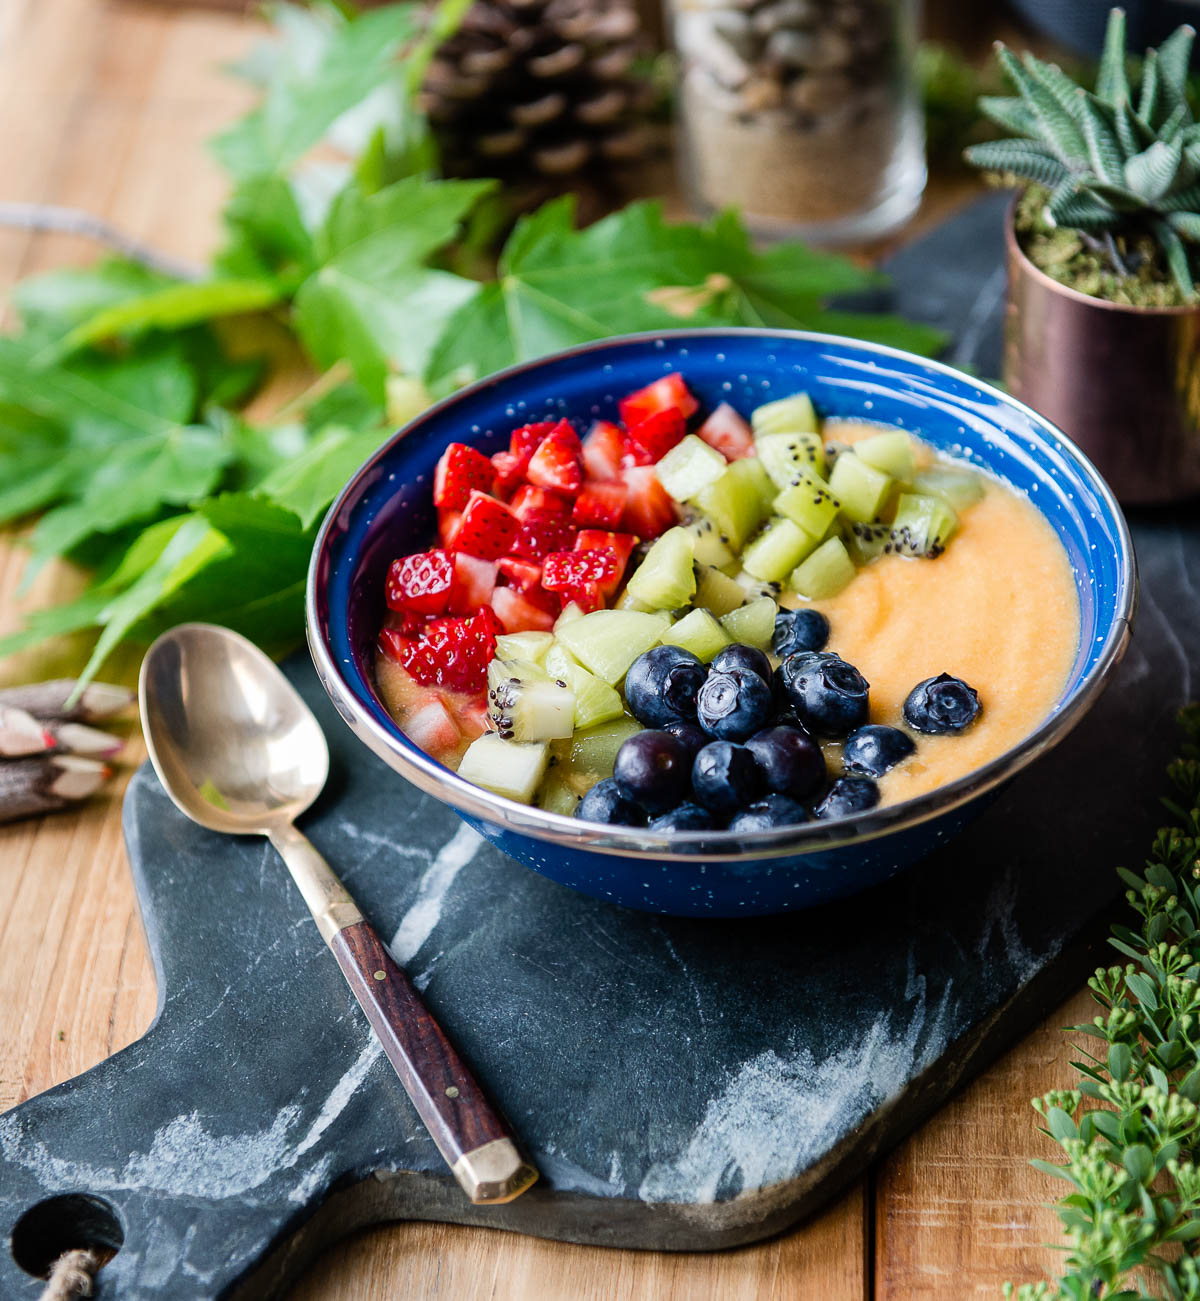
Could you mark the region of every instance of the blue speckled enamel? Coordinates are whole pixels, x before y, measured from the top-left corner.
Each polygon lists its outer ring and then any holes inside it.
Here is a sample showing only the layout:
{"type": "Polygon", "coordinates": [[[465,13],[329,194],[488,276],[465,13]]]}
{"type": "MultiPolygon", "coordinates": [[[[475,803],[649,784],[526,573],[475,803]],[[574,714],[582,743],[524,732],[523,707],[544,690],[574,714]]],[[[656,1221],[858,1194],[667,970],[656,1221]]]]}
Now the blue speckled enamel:
{"type": "MultiPolygon", "coordinates": [[[[1134,578],[1123,520],[1093,469],[1057,429],[996,391],[923,359],[847,340],[797,334],[698,331],[662,337],[636,336],[557,356],[496,377],[428,413],[386,444],[354,478],[337,504],[313,562],[310,639],[330,657],[344,717],[365,716],[385,732],[388,749],[419,754],[390,719],[371,686],[370,659],[383,607],[383,575],[392,557],[427,545],[435,523],[430,491],[434,466],[447,442],[467,441],[489,454],[505,445],[514,424],[565,414],[583,428],[594,418],[615,418],[618,398],[663,374],[679,369],[705,408],[727,400],[745,414],[760,403],[806,390],[823,416],[854,416],[905,428],[951,455],[973,462],[1027,494],[1056,529],[1074,568],[1081,607],[1081,640],[1072,673],[1056,713],[1113,667],[1115,644],[1131,609],[1134,578]]],[[[559,844],[468,816],[471,825],[519,861],[577,890],[641,909],[681,915],[732,916],[780,912],[854,893],[894,874],[957,832],[987,801],[981,796],[942,815],[837,848],[766,858],[749,851],[739,861],[707,861],[701,856],[659,862],[559,844]]]]}

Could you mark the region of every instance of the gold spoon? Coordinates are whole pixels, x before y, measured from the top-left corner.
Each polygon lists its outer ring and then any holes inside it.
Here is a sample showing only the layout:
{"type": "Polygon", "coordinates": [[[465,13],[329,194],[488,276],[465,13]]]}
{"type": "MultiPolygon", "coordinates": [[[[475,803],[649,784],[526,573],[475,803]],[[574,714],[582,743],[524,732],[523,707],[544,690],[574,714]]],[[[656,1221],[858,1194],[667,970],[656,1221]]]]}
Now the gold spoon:
{"type": "Polygon", "coordinates": [[[504,1203],[520,1195],[537,1179],[537,1171],[520,1156],[507,1123],[495,1111],[415,990],[328,864],[293,823],[321,793],[329,771],[328,747],[316,718],[276,665],[248,640],[226,629],[208,624],[186,624],[161,635],[145,656],[138,685],[141,715],[151,761],[168,796],[192,821],[219,833],[266,836],[278,850],[408,1094],[455,1177],[474,1203],[504,1203]]]}

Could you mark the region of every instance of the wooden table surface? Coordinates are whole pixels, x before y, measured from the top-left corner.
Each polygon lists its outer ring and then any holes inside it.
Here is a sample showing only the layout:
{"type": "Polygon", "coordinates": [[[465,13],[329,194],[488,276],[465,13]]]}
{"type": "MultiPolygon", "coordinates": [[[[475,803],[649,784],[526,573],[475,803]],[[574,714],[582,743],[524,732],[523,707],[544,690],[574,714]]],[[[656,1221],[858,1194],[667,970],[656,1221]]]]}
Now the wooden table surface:
{"type": "MultiPolygon", "coordinates": [[[[995,1298],[1006,1279],[1033,1280],[1056,1265],[1057,1222],[1043,1204],[1057,1191],[1026,1164],[1048,1146],[1036,1131],[1029,1097],[1069,1081],[1068,1049],[1057,1027],[1091,1017],[1082,993],[963,1092],[824,1213],[784,1237],[753,1247],[716,1254],[666,1254],[579,1247],[460,1227],[407,1223],[370,1231],[333,1249],[294,1293],[295,1301],[362,1301],[402,1297],[471,1301],[478,1297],[679,1301],[808,1298],[836,1301],[995,1298]]],[[[224,184],[202,142],[246,105],[247,91],[219,71],[256,36],[252,21],[208,9],[103,0],[10,0],[0,8],[0,199],[68,204],[89,210],[166,252],[193,259],[212,249],[224,184]]],[[[0,1111],[87,1069],[143,1033],[157,1001],[119,829],[123,780],[145,753],[132,722],[121,782],[80,811],[0,829],[0,1111]]],[[[0,231],[0,287],[36,270],[89,260],[96,248],[80,239],[0,231]]],[[[0,534],[0,634],[18,624],[21,611],[69,591],[78,580],[65,567],[46,571],[26,596],[15,595],[24,555],[0,534]]],[[[0,682],[47,677],[81,664],[81,644],[66,641],[0,665],[0,682]]],[[[926,221],[962,197],[962,184],[935,187],[925,212],[926,221]]],[[[127,651],[111,662],[104,676],[134,682],[137,656],[127,651]]]]}

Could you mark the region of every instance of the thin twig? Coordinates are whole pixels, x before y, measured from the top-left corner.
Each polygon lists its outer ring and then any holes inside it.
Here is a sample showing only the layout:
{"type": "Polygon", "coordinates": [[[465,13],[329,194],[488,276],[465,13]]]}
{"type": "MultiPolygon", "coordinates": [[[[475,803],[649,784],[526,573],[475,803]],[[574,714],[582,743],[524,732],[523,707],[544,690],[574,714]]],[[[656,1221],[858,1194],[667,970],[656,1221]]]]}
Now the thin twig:
{"type": "Polygon", "coordinates": [[[57,811],[78,803],[94,794],[113,772],[109,766],[94,759],[75,756],[53,754],[6,760],[0,764],[0,822],[57,811]]]}
{"type": "Polygon", "coordinates": [[[75,706],[68,708],[66,702],[72,697],[77,685],[76,679],[55,679],[25,685],[0,688],[0,707],[10,706],[26,710],[40,719],[63,722],[92,722],[109,718],[122,712],[134,702],[135,694],[126,687],[100,682],[88,683],[75,706]]]}
{"type": "Polygon", "coordinates": [[[160,252],[123,233],[106,221],[81,210],[53,205],[12,201],[0,201],[0,226],[46,232],[62,233],[86,237],[114,248],[125,256],[157,272],[179,279],[193,281],[202,279],[206,273],[202,267],[160,252]]]}

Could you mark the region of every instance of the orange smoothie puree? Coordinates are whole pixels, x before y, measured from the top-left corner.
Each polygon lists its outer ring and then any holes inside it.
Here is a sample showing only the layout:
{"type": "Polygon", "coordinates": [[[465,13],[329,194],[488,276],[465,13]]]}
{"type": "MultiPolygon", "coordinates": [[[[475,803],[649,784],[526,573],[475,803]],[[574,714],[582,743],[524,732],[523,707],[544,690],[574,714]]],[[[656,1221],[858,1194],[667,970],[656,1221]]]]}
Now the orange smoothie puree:
{"type": "MultiPolygon", "coordinates": [[[[960,526],[942,555],[932,560],[883,555],[862,569],[838,596],[811,603],[827,615],[832,628],[828,648],[858,668],[870,685],[871,721],[902,727],[903,700],[918,682],[946,671],[977,690],[983,711],[973,726],[959,735],[930,736],[915,734],[916,753],[879,779],[882,803],[895,803],[926,793],[991,761],[1030,734],[1049,714],[1066,683],[1078,646],[1081,611],[1069,560],[1051,525],[1027,499],[983,475],[984,498],[961,513],[960,526]]],[[[880,432],[880,426],[828,422],[825,438],[843,442],[880,432]]],[[[826,755],[832,769],[839,767],[836,744],[826,755]]],[[[801,604],[795,597],[784,596],[786,605],[801,604]]]]}

